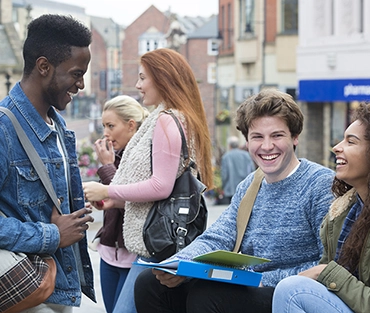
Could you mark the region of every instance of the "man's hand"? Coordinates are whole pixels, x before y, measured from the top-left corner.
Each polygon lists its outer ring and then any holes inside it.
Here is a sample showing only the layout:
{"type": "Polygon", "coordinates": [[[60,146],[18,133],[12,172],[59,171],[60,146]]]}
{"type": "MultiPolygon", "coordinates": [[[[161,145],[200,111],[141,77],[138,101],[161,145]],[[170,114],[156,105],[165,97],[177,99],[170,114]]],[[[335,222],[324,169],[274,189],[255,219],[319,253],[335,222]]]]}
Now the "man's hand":
{"type": "Polygon", "coordinates": [[[85,232],[89,227],[87,223],[94,221],[93,217],[89,214],[93,211],[88,208],[83,208],[70,214],[60,215],[55,206],[53,208],[51,219],[51,223],[55,224],[58,227],[60,235],[60,241],[59,248],[63,248],[71,245],[79,241],[85,237],[85,232]]]}
{"type": "Polygon", "coordinates": [[[179,276],[175,275],[164,272],[160,270],[155,269],[151,269],[153,273],[160,282],[161,284],[166,286],[170,288],[173,288],[177,286],[183,282],[186,278],[187,277],[179,276]]]}

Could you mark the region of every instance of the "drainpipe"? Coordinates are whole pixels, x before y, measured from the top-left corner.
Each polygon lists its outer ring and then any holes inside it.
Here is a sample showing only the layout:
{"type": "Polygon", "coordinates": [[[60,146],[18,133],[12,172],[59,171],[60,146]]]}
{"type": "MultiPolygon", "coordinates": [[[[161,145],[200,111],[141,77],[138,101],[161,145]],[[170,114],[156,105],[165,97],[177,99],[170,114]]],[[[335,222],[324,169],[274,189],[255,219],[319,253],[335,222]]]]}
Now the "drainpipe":
{"type": "Polygon", "coordinates": [[[265,70],[266,66],[265,65],[265,57],[266,37],[266,33],[267,9],[267,0],[264,0],[263,3],[263,21],[262,26],[263,24],[263,29],[262,36],[263,34],[262,43],[262,61],[261,59],[262,65],[261,64],[262,71],[262,77],[261,81],[260,90],[264,87],[266,83],[265,70]]]}

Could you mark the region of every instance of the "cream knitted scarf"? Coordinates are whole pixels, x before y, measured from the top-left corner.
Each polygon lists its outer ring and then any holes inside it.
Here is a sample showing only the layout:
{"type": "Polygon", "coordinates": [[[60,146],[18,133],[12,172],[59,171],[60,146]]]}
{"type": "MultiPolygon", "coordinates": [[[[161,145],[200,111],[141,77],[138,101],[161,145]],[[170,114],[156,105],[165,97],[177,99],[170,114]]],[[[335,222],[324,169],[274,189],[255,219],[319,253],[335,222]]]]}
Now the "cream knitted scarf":
{"type": "MultiPolygon", "coordinates": [[[[152,174],[151,165],[151,146],[154,129],[158,118],[160,114],[165,108],[161,103],[145,120],[136,133],[130,140],[125,149],[118,169],[111,183],[112,184],[131,184],[146,180],[150,178],[152,174]]],[[[146,257],[150,257],[143,240],[143,227],[148,213],[154,202],[136,202],[126,201],[125,208],[125,212],[123,228],[123,235],[125,246],[131,252],[146,257]]],[[[181,166],[182,162],[179,162],[180,166],[178,172],[181,171],[181,166]]],[[[178,117],[182,120],[178,113],[174,112],[178,117]]]]}

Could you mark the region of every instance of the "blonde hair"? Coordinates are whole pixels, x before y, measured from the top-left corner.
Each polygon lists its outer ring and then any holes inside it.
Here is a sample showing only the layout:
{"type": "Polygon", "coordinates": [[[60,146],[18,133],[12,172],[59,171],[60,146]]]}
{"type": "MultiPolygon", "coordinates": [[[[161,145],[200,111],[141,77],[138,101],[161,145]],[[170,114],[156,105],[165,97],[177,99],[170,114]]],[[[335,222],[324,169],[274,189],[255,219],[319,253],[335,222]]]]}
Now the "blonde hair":
{"type": "Polygon", "coordinates": [[[124,121],[135,120],[138,130],[142,123],[149,114],[149,111],[145,108],[141,106],[139,102],[138,102],[133,98],[129,96],[125,95],[121,95],[115,97],[111,99],[105,103],[103,108],[103,112],[105,111],[112,110],[124,121]]]}

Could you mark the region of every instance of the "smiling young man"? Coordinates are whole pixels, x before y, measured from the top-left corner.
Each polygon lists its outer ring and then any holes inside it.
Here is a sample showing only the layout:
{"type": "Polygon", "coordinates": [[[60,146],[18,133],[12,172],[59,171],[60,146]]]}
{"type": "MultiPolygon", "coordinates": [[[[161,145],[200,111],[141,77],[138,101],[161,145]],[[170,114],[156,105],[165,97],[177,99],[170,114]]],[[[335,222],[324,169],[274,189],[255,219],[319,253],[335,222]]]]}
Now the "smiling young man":
{"type": "Polygon", "coordinates": [[[91,209],[85,207],[84,198],[75,149],[75,134],[67,129],[65,123],[58,111],[64,110],[75,94],[85,86],[83,77],[87,70],[90,59],[89,46],[91,42],[91,33],[89,29],[71,17],[56,15],[44,15],[29,23],[27,37],[23,47],[24,65],[23,77],[14,87],[0,105],[9,109],[16,117],[46,166],[54,188],[61,204],[62,216],[58,213],[20,143],[8,117],[0,112],[0,163],[2,167],[0,174],[0,209],[8,218],[0,217],[0,248],[18,252],[34,254],[51,254],[58,265],[54,293],[42,304],[26,311],[42,313],[56,312],[67,313],[72,312],[72,307],[81,305],[81,291],[95,301],[92,266],[88,254],[85,232],[88,227],[87,222],[92,222],[91,209]]]}
{"type": "MultiPolygon", "coordinates": [[[[249,313],[271,312],[273,289],[280,280],[317,264],[322,253],[323,248],[319,238],[319,230],[322,219],[327,212],[333,197],[330,188],[335,173],[329,169],[305,159],[298,159],[295,154],[295,148],[298,144],[298,138],[303,126],[303,116],[299,107],[289,95],[276,90],[266,89],[248,99],[238,107],[236,120],[238,128],[246,138],[249,152],[254,161],[263,171],[264,175],[240,249],[242,253],[270,259],[272,261],[262,265],[254,266],[254,270],[263,273],[260,287],[252,287],[195,279],[186,280],[186,277],[176,276],[159,271],[148,269],[138,277],[135,287],[135,303],[139,313],[167,312],[208,313],[249,313]]],[[[216,222],[192,243],[174,256],[180,259],[191,259],[201,254],[217,250],[233,250],[236,239],[236,220],[239,205],[255,174],[251,173],[239,185],[229,207],[221,215],[216,222]]]]}

